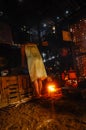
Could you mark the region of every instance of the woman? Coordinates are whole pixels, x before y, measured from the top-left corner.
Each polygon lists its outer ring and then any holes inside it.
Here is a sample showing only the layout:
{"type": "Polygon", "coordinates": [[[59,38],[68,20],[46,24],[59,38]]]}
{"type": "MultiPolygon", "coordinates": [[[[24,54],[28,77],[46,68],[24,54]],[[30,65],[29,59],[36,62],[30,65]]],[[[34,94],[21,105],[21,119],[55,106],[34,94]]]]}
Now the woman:
{"type": "Polygon", "coordinates": [[[43,81],[46,77],[47,79],[47,75],[44,64],[43,63],[42,58],[36,44],[29,44],[31,43],[25,45],[25,51],[27,59],[28,70],[30,75],[30,77],[35,89],[35,96],[37,96],[37,97],[41,96],[41,91],[42,93],[41,89],[42,91],[42,79],[43,81]]]}

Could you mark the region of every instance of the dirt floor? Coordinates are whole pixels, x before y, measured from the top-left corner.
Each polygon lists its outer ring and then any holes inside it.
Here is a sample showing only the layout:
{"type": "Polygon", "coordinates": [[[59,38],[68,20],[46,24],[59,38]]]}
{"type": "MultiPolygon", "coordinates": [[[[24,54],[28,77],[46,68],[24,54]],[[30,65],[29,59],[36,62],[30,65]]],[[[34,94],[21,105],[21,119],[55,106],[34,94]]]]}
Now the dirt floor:
{"type": "Polygon", "coordinates": [[[13,105],[0,109],[0,130],[86,130],[86,101],[82,99],[78,99],[67,97],[68,98],[54,99],[43,99],[45,98],[37,99],[32,99],[29,101],[22,103],[18,103],[20,104],[13,105]]]}

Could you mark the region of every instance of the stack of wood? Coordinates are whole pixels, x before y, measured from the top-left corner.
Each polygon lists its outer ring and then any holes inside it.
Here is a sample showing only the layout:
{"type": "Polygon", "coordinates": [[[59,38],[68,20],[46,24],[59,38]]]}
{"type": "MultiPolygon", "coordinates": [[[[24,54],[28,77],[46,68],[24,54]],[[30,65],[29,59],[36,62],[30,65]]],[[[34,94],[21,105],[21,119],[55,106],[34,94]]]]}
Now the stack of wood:
{"type": "Polygon", "coordinates": [[[19,75],[17,76],[10,76],[0,77],[0,107],[6,106],[8,105],[16,102],[21,101],[25,98],[29,98],[29,96],[31,96],[33,91],[30,83],[29,75],[19,75]]]}

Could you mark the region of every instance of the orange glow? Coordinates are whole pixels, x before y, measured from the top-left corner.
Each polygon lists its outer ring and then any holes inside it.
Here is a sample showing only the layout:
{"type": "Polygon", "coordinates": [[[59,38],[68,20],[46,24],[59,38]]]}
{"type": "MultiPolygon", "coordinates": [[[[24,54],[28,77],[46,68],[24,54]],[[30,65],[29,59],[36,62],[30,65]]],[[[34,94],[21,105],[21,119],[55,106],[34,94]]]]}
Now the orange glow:
{"type": "Polygon", "coordinates": [[[58,84],[54,82],[49,82],[51,83],[48,83],[46,87],[47,91],[46,96],[53,98],[57,97],[55,98],[59,97],[58,98],[62,97],[62,91],[58,84]]]}
{"type": "Polygon", "coordinates": [[[55,84],[49,84],[48,87],[48,91],[51,92],[56,92],[56,88],[55,84]]]}
{"type": "Polygon", "coordinates": [[[76,79],[77,77],[75,72],[69,72],[69,78],[72,79],[76,79]]]}

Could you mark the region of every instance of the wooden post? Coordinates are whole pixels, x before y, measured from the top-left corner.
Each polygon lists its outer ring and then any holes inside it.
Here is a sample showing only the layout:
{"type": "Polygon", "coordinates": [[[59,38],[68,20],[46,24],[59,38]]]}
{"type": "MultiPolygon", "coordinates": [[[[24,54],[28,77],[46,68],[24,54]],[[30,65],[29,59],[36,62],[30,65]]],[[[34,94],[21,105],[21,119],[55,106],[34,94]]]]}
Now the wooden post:
{"type": "Polygon", "coordinates": [[[24,68],[26,67],[26,62],[25,59],[26,61],[25,50],[25,45],[22,45],[21,48],[21,67],[24,68]]]}

